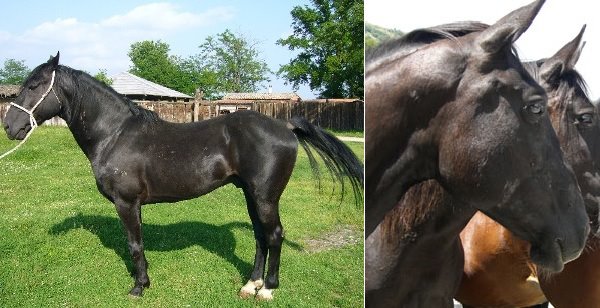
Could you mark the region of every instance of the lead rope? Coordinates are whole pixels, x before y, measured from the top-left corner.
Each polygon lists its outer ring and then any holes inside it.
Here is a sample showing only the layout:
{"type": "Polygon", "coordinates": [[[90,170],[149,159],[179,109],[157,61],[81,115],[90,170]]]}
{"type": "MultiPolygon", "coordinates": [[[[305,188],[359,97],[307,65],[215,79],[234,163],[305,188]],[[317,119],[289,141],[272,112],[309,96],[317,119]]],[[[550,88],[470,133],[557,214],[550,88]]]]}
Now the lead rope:
{"type": "Polygon", "coordinates": [[[50,92],[51,91],[53,92],[60,105],[62,105],[56,93],[53,88],[53,86],[55,79],[55,71],[53,71],[51,80],[49,88],[47,89],[35,105],[29,111],[23,107],[12,102],[10,103],[11,107],[15,107],[23,111],[29,115],[29,119],[31,127],[30,131],[26,135],[24,139],[12,149],[1,155],[0,154],[0,159],[2,159],[15,151],[24,144],[38,126],[38,124],[34,117],[33,113],[50,92]]]}

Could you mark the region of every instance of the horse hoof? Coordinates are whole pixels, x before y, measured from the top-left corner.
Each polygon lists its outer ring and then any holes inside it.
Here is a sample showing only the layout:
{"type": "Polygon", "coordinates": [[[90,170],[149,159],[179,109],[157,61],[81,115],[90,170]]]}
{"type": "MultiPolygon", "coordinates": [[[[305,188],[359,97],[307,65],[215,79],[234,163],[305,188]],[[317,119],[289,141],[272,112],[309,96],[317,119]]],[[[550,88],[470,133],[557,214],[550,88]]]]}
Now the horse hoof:
{"type": "Polygon", "coordinates": [[[143,292],[143,287],[141,286],[135,286],[134,289],[133,287],[129,293],[130,296],[133,297],[137,298],[142,296],[143,292]]]}
{"type": "Polygon", "coordinates": [[[273,299],[273,290],[271,289],[261,288],[258,292],[256,296],[256,299],[259,300],[269,301],[273,299]]]}
{"type": "Polygon", "coordinates": [[[239,292],[238,294],[240,298],[245,299],[246,299],[250,298],[254,296],[256,292],[253,288],[252,290],[242,288],[239,292]]]}
{"type": "Polygon", "coordinates": [[[246,299],[255,296],[256,292],[256,290],[262,288],[263,284],[264,284],[262,280],[260,279],[255,281],[250,280],[241,288],[238,294],[241,298],[246,299]]]}

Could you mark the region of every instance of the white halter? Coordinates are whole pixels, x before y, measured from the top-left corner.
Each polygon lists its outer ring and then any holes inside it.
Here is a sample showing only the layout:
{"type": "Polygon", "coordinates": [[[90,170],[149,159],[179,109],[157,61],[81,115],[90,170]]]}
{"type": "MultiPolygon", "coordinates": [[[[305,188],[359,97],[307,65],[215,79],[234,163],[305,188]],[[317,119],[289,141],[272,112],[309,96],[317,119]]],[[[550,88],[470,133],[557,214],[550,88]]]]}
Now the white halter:
{"type": "Polygon", "coordinates": [[[23,111],[29,115],[29,119],[31,127],[30,131],[27,134],[23,140],[16,146],[12,149],[5,153],[0,155],[0,159],[1,159],[15,151],[28,139],[34,130],[34,129],[38,127],[38,124],[34,117],[33,113],[46,97],[52,91],[61,106],[62,104],[53,88],[54,83],[55,79],[55,71],[53,71],[51,80],[50,84],[48,88],[34,106],[29,110],[23,107],[12,102],[10,103],[11,107],[15,107],[23,111]]]}

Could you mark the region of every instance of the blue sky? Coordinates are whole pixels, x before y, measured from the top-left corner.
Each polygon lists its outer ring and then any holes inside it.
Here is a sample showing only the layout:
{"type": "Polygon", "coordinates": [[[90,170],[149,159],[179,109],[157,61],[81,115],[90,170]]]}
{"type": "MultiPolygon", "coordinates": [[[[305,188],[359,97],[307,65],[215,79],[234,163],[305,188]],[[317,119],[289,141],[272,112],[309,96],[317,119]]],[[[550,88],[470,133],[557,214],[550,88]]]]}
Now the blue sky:
{"type": "MultiPolygon", "coordinates": [[[[296,53],[274,43],[279,39],[291,34],[292,19],[290,12],[294,6],[310,5],[309,1],[229,1],[195,0],[152,2],[136,0],[130,1],[76,1],[56,0],[52,1],[29,1],[26,5],[34,9],[26,9],[22,2],[10,1],[3,3],[3,17],[0,22],[0,61],[10,58],[24,61],[31,69],[47,60],[49,56],[61,50],[61,64],[93,73],[105,68],[110,76],[129,69],[131,65],[127,53],[132,42],[144,40],[162,40],[170,45],[172,54],[185,57],[199,53],[198,46],[210,35],[215,35],[229,29],[257,43],[256,47],[272,71],[277,71],[282,64],[287,64],[296,53]]],[[[292,92],[292,88],[274,75],[270,77],[274,92],[292,92]]],[[[304,99],[314,98],[316,94],[312,93],[308,87],[303,86],[296,92],[304,99]]]]}
{"type": "MultiPolygon", "coordinates": [[[[596,73],[600,66],[600,22],[596,2],[587,0],[547,0],[543,6],[530,27],[516,42],[519,55],[522,60],[535,60],[551,56],[577,35],[584,24],[588,24],[583,39],[586,43],[576,67],[588,84],[590,92],[590,98],[598,99],[600,95],[600,74],[596,73]]],[[[450,1],[430,0],[409,1],[387,0],[365,0],[365,21],[407,32],[417,28],[427,27],[455,21],[473,20],[493,23],[513,10],[533,2],[533,0],[495,0],[491,1],[471,0],[454,0],[450,1]]]]}

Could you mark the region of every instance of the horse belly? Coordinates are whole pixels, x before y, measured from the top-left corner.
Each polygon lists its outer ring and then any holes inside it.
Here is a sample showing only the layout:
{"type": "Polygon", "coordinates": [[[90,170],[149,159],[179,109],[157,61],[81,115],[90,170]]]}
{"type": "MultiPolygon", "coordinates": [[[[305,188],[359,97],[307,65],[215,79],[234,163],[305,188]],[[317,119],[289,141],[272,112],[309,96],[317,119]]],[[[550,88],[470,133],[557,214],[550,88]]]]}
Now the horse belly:
{"type": "Polygon", "coordinates": [[[187,163],[181,163],[175,164],[170,167],[166,166],[161,168],[149,168],[146,173],[147,193],[147,199],[145,203],[172,202],[195,198],[208,193],[219,187],[229,183],[229,176],[233,173],[223,161],[212,161],[195,162],[191,161],[187,163]]]}

